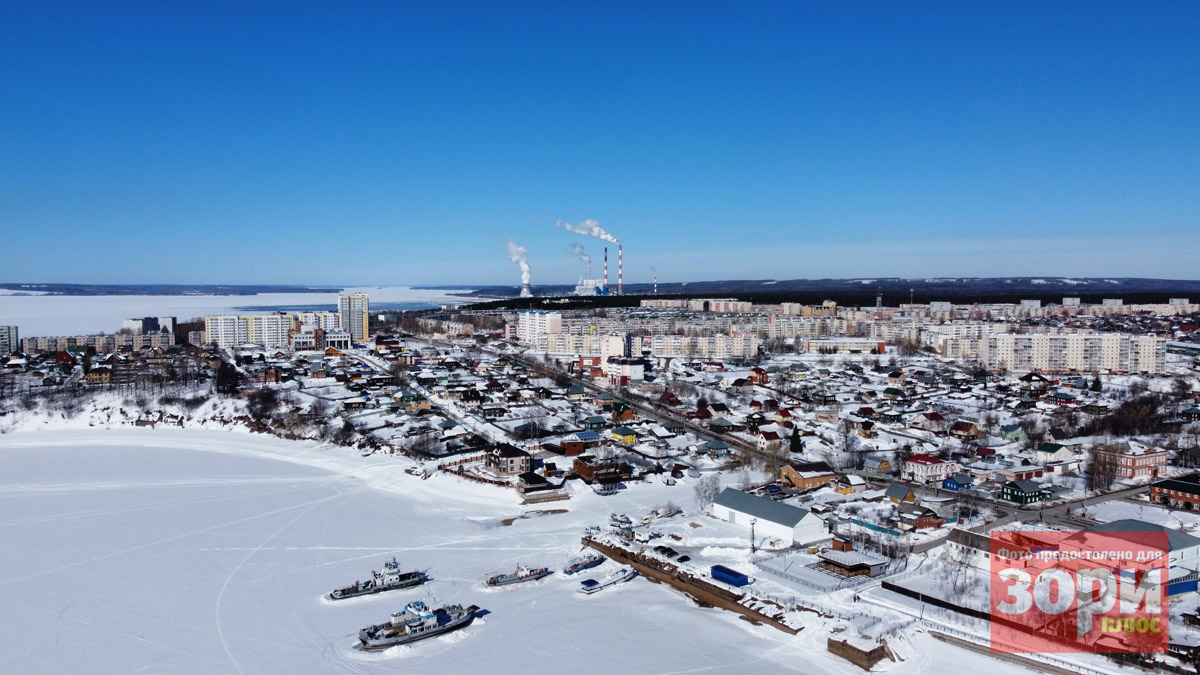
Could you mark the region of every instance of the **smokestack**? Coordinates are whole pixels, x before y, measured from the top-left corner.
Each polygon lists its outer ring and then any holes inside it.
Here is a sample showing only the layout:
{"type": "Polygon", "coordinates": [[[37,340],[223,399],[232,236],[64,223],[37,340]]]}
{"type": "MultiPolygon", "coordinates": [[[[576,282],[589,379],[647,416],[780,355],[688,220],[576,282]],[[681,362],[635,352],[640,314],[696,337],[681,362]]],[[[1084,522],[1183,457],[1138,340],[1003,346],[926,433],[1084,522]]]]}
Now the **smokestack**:
{"type": "Polygon", "coordinates": [[[654,286],[653,295],[657,296],[657,275],[655,271],[654,276],[654,286]]]}
{"type": "Polygon", "coordinates": [[[508,247],[509,257],[511,261],[519,265],[522,275],[522,284],[521,297],[531,297],[530,282],[530,267],[527,261],[527,251],[523,246],[519,246],[511,237],[508,241],[508,247]]]}
{"type": "Polygon", "coordinates": [[[622,296],[623,292],[623,246],[619,244],[618,247],[618,289],[617,294],[622,296]]]}
{"type": "Polygon", "coordinates": [[[527,298],[532,296],[530,285],[528,283],[524,283],[521,288],[520,297],[527,298]]]}
{"type": "Polygon", "coordinates": [[[604,292],[606,295],[608,291],[608,287],[609,275],[608,266],[607,247],[604,247],[604,292]]]}

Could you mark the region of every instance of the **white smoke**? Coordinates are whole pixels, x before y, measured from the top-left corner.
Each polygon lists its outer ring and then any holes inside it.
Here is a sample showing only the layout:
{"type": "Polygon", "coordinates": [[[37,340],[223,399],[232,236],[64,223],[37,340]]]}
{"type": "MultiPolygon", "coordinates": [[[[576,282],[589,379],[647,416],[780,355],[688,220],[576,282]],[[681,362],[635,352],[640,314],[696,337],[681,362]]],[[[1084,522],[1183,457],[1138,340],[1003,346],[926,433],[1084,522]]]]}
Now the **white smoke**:
{"type": "Polygon", "coordinates": [[[530,267],[527,261],[527,250],[525,247],[518,245],[511,237],[508,241],[508,247],[509,257],[512,262],[519,264],[522,274],[522,285],[528,285],[530,282],[530,267]]]}
{"type": "Polygon", "coordinates": [[[617,238],[599,226],[597,221],[590,219],[583,221],[576,225],[564,221],[560,219],[555,222],[555,227],[575,233],[597,238],[615,244],[620,244],[617,238]]]}
{"type": "Polygon", "coordinates": [[[591,265],[592,261],[590,256],[586,254],[582,245],[576,243],[571,244],[571,249],[585,265],[587,277],[591,277],[591,265]]]}

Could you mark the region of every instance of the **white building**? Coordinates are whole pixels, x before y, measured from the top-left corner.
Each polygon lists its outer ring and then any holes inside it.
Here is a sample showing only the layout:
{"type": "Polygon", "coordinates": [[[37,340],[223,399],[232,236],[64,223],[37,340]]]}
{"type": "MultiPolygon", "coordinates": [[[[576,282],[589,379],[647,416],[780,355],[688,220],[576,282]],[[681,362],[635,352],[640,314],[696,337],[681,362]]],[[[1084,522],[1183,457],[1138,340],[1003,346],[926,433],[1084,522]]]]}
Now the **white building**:
{"type": "Polygon", "coordinates": [[[326,331],[341,329],[340,316],[338,312],[328,311],[317,311],[315,312],[300,312],[296,315],[301,326],[326,331]]]}
{"type": "Polygon", "coordinates": [[[562,315],[558,313],[553,313],[542,311],[520,311],[518,315],[518,327],[517,334],[518,340],[525,343],[536,344],[542,336],[562,333],[562,315]]]}
{"type": "Polygon", "coordinates": [[[993,369],[1005,368],[1019,371],[1034,370],[1052,372],[1093,372],[1100,371],[1161,373],[1165,365],[1165,342],[1158,337],[1110,333],[1085,334],[1081,333],[1061,334],[1004,334],[992,335],[979,341],[979,357],[986,368],[993,369]]]}
{"type": "Polygon", "coordinates": [[[290,315],[279,313],[251,315],[215,315],[205,317],[205,343],[214,345],[220,348],[228,348],[247,343],[257,344],[270,349],[287,348],[289,344],[288,336],[292,326],[292,320],[290,315]]]}
{"type": "Polygon", "coordinates": [[[205,344],[212,344],[222,349],[229,348],[248,342],[248,326],[243,317],[236,315],[216,315],[205,317],[205,344]]]}
{"type": "Polygon", "coordinates": [[[903,462],[901,475],[911,481],[925,483],[939,483],[959,471],[959,465],[954,462],[948,462],[925,454],[913,454],[903,462]]]}
{"type": "Polygon", "coordinates": [[[353,340],[362,342],[367,340],[369,332],[368,326],[369,318],[369,300],[367,294],[339,295],[338,311],[341,329],[350,333],[353,340]]]}
{"type": "Polygon", "coordinates": [[[712,506],[712,517],[749,528],[753,520],[756,538],[769,538],[781,541],[782,546],[805,545],[827,540],[831,538],[823,520],[810,511],[731,488],[725,488],[717,497],[712,506]]]}
{"type": "Polygon", "coordinates": [[[17,350],[20,343],[18,328],[17,326],[12,326],[0,325],[0,356],[6,356],[17,350]]]}

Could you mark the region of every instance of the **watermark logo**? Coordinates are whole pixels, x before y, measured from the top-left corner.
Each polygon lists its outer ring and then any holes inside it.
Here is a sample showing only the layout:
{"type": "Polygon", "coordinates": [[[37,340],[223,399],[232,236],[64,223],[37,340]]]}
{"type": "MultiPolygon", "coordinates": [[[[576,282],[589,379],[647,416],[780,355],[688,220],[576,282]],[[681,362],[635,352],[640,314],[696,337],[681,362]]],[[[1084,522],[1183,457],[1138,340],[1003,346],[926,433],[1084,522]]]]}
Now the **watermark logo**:
{"type": "Polygon", "coordinates": [[[1005,531],[992,533],[990,606],[992,651],[1012,653],[1051,652],[1164,653],[1168,645],[1167,605],[1168,569],[1168,537],[1166,532],[1038,531],[1005,531]]]}

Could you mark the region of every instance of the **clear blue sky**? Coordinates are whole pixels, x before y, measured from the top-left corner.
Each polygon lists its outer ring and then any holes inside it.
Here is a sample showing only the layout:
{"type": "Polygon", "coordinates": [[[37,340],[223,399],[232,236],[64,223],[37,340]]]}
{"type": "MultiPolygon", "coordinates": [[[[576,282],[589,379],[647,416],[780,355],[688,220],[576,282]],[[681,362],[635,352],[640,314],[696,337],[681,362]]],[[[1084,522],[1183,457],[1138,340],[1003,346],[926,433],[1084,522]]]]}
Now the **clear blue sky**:
{"type": "Polygon", "coordinates": [[[5,239],[2,281],[122,283],[518,283],[520,270],[506,257],[508,237],[528,248],[534,283],[573,283],[583,270],[568,247],[578,241],[599,261],[602,243],[553,228],[554,221],[594,219],[626,243],[626,281],[672,280],[902,276],[1200,276],[1200,2],[925,3],[436,3],[61,3],[8,1],[0,5],[0,227],[5,239]]]}

